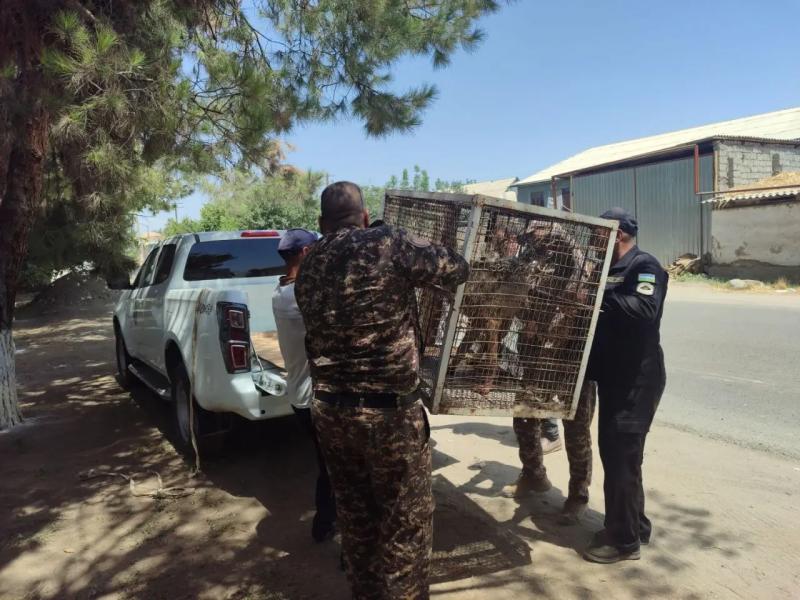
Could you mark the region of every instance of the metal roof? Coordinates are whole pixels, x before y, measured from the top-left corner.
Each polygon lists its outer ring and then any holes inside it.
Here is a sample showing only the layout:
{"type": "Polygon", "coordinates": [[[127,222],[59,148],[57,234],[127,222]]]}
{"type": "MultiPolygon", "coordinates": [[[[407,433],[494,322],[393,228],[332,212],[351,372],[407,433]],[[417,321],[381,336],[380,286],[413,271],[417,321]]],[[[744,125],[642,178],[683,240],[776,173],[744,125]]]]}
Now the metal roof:
{"type": "Polygon", "coordinates": [[[501,179],[490,180],[463,185],[464,193],[471,194],[480,194],[492,197],[509,200],[516,200],[516,194],[513,190],[509,190],[509,186],[519,181],[517,177],[501,179]]]}
{"type": "Polygon", "coordinates": [[[666,151],[691,145],[697,142],[721,138],[736,139],[749,139],[768,142],[800,141],[800,107],[788,109],[651,136],[591,148],[533,174],[512,185],[517,186],[551,180],[555,176],[564,175],[666,151]]]}

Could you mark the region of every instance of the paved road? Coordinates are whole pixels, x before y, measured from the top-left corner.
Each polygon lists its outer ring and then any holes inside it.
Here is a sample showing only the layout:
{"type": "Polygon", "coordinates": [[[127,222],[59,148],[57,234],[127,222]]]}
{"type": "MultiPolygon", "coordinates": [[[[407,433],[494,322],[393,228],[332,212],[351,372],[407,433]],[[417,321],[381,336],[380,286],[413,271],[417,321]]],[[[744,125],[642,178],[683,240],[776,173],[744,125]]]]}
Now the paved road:
{"type": "Polygon", "coordinates": [[[662,325],[662,333],[669,383],[656,418],[660,423],[709,437],[793,458],[800,458],[800,298],[724,293],[705,293],[677,287],[670,294],[662,325]]]}

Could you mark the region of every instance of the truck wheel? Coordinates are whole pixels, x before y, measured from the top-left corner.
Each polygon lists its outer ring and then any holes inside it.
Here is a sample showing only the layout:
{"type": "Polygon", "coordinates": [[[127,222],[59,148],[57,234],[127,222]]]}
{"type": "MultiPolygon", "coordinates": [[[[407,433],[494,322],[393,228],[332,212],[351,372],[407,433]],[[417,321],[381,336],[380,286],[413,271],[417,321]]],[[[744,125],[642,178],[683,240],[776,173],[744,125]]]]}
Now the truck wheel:
{"type": "Polygon", "coordinates": [[[185,369],[182,365],[175,368],[172,373],[172,397],[174,404],[175,428],[176,445],[183,454],[190,457],[194,457],[190,426],[190,402],[192,402],[193,425],[195,437],[201,456],[215,453],[219,451],[224,433],[217,424],[217,415],[200,407],[194,399],[190,399],[190,383],[185,369]]]}
{"type": "Polygon", "coordinates": [[[121,333],[116,327],[115,329],[116,359],[118,374],[118,379],[123,388],[128,389],[134,384],[135,377],[129,372],[128,367],[131,362],[131,358],[127,351],[125,343],[121,333]]]}

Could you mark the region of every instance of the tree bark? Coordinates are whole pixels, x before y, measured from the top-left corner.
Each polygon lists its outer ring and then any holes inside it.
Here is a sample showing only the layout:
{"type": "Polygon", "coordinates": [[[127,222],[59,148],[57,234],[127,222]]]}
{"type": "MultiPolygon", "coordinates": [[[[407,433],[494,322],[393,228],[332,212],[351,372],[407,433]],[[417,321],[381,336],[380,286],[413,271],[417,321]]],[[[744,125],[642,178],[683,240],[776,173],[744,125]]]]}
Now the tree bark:
{"type": "Polygon", "coordinates": [[[0,153],[0,430],[13,426],[21,420],[17,397],[12,328],[19,273],[27,253],[28,239],[38,208],[41,204],[49,119],[49,115],[43,103],[44,91],[39,69],[34,68],[19,74],[15,83],[15,101],[19,103],[12,117],[5,113],[5,122],[11,124],[10,150],[0,153]]]}
{"type": "Polygon", "coordinates": [[[14,357],[15,349],[11,330],[0,327],[0,430],[18,425],[23,420],[19,408],[17,394],[14,357]]]}

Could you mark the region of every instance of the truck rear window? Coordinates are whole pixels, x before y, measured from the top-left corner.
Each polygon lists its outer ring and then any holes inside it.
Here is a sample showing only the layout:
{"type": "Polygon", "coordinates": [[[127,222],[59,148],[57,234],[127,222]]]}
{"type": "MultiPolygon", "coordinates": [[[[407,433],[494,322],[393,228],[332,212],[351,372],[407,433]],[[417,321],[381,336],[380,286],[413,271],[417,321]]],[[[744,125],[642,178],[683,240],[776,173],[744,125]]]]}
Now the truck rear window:
{"type": "Polygon", "coordinates": [[[192,246],[186,263],[183,276],[186,281],[259,277],[281,275],[286,273],[285,263],[278,253],[279,238],[257,239],[239,239],[198,242],[192,246]]]}

